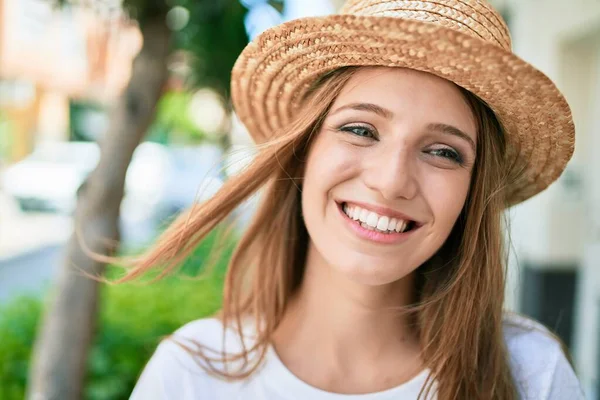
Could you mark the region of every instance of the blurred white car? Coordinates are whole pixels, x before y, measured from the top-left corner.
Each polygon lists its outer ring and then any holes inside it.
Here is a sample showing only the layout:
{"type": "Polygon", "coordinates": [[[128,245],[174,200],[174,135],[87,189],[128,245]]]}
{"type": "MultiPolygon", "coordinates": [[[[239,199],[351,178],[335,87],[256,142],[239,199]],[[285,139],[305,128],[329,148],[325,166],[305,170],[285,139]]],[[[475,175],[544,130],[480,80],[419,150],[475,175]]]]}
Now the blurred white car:
{"type": "Polygon", "coordinates": [[[62,213],[70,213],[74,210],[76,202],[76,192],[90,172],[94,169],[99,159],[100,154],[98,146],[94,143],[84,142],[53,142],[40,144],[28,157],[6,168],[2,178],[2,187],[4,191],[15,199],[23,211],[54,211],[62,213]]]}
{"type": "Polygon", "coordinates": [[[220,188],[224,182],[225,174],[223,164],[223,149],[217,145],[211,144],[205,144],[200,146],[175,146],[169,148],[172,159],[172,176],[167,183],[167,189],[165,193],[165,201],[176,211],[186,208],[195,203],[203,202],[214,195],[220,188]]]}
{"type": "Polygon", "coordinates": [[[121,207],[121,231],[123,242],[131,247],[138,247],[151,241],[155,236],[175,214],[197,202],[203,201],[221,187],[223,181],[219,174],[222,150],[218,149],[211,149],[209,145],[189,147],[166,147],[157,144],[143,143],[137,148],[127,173],[125,194],[121,207]]]}
{"type": "MultiPolygon", "coordinates": [[[[127,172],[124,197],[121,210],[123,215],[130,220],[161,219],[189,206],[195,201],[202,201],[221,187],[223,181],[220,168],[221,150],[214,146],[182,147],[170,148],[157,143],[143,142],[136,148],[127,172]]],[[[2,185],[5,192],[15,198],[24,211],[49,211],[67,214],[72,214],[75,209],[78,190],[98,163],[100,155],[99,145],[92,142],[55,142],[41,145],[30,155],[21,161],[7,168],[3,174],[2,185]]]]}

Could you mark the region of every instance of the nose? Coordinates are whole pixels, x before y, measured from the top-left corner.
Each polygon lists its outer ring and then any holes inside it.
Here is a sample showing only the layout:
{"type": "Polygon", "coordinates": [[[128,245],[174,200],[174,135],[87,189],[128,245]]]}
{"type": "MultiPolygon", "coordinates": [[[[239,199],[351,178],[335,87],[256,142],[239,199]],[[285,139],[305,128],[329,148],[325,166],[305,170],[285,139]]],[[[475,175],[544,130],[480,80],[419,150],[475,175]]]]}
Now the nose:
{"type": "Polygon", "coordinates": [[[375,156],[364,162],[364,169],[362,175],[364,184],[370,189],[377,192],[386,200],[392,200],[400,198],[411,199],[415,197],[418,191],[418,183],[416,167],[412,159],[411,152],[406,146],[402,148],[389,148],[385,149],[375,156]]]}

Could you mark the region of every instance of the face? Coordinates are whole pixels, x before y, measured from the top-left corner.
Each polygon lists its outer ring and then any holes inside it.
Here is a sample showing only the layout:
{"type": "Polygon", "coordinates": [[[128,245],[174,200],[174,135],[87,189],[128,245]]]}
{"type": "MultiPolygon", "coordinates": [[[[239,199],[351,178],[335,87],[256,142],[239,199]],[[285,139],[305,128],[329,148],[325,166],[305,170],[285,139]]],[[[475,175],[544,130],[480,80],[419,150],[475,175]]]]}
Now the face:
{"type": "Polygon", "coordinates": [[[454,84],[430,74],[399,68],[370,68],[359,70],[348,82],[334,103],[320,130],[313,139],[305,168],[302,192],[302,211],[313,249],[324,262],[356,282],[371,285],[388,284],[408,276],[433,255],[447,239],[465,203],[476,156],[476,121],[470,108],[460,91],[454,84]]]}

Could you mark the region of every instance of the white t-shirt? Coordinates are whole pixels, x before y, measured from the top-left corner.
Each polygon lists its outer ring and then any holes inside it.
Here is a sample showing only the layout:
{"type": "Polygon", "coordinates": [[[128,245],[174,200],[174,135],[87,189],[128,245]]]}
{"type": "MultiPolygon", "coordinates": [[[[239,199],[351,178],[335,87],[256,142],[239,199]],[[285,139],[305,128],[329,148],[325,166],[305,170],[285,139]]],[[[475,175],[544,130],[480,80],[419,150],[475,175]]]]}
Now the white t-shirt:
{"type": "MultiPolygon", "coordinates": [[[[307,400],[416,400],[427,377],[427,369],[406,383],[391,389],[375,393],[354,395],[329,393],[309,385],[292,374],[281,361],[273,349],[269,348],[264,363],[250,378],[242,381],[227,382],[206,373],[198,363],[203,362],[195,358],[171,340],[165,340],[160,344],[144,370],[129,400],[218,400],[222,399],[249,400],[296,399],[307,400]]],[[[542,326],[534,322],[520,317],[512,316],[506,318],[504,329],[505,338],[510,355],[512,371],[522,400],[579,400],[584,398],[580,385],[558,342],[548,335],[542,326]]],[[[223,327],[217,319],[200,319],[187,324],[174,333],[177,340],[194,347],[192,340],[217,350],[222,349],[223,327]]],[[[228,330],[225,337],[227,353],[240,349],[238,336],[228,330]]]]}

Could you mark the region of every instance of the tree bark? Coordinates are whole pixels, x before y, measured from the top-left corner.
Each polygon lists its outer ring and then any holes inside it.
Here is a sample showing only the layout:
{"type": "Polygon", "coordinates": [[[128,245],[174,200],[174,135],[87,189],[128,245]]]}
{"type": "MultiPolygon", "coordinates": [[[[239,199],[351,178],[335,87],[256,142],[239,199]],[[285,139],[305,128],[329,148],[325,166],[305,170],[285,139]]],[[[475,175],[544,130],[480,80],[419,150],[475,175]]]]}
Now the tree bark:
{"type": "Polygon", "coordinates": [[[112,111],[108,133],[102,143],[100,161],[81,192],[75,217],[75,225],[81,234],[81,239],[74,233],[68,244],[65,258],[52,299],[45,313],[35,346],[29,378],[27,398],[31,400],[74,400],[83,398],[83,392],[88,351],[95,333],[99,288],[99,283],[84,276],[81,271],[98,276],[103,275],[106,265],[90,258],[83,249],[82,244],[96,253],[112,255],[119,240],[118,222],[120,205],[123,197],[126,172],[134,151],[143,138],[154,116],[155,107],[167,78],[166,64],[170,49],[171,34],[165,23],[166,7],[147,18],[141,26],[144,44],[133,64],[131,80],[112,111]]]}

